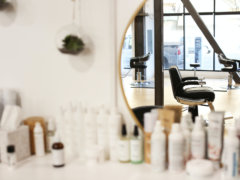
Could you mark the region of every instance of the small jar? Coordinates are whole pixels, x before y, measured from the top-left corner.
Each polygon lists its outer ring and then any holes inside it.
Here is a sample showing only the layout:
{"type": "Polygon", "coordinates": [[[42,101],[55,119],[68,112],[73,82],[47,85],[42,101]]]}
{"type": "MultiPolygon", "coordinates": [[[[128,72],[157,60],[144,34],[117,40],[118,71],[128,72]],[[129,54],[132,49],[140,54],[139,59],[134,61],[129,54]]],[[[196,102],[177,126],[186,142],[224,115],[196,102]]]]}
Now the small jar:
{"type": "Polygon", "coordinates": [[[52,154],[53,160],[52,158],[53,162],[53,167],[57,168],[62,167],[65,165],[64,158],[64,146],[62,142],[59,141],[61,140],[57,137],[54,142],[52,146],[52,154]]]}
{"type": "Polygon", "coordinates": [[[7,147],[7,151],[8,165],[10,168],[14,168],[16,164],[16,160],[15,147],[14,145],[8,145],[7,147]]]}

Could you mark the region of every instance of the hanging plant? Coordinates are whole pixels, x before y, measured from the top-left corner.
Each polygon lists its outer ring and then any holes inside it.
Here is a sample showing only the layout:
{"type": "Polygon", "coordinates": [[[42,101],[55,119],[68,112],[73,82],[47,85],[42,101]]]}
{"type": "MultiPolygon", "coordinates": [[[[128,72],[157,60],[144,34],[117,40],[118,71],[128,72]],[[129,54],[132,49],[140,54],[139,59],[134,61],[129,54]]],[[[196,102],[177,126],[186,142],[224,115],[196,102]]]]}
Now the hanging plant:
{"type": "Polygon", "coordinates": [[[73,1],[73,11],[72,24],[66,26],[60,29],[60,30],[57,34],[57,47],[60,52],[66,54],[76,55],[83,51],[85,47],[85,44],[82,38],[81,32],[79,27],[75,22],[75,15],[76,7],[75,0],[71,0],[73,1]]]}
{"type": "Polygon", "coordinates": [[[77,54],[81,52],[84,48],[84,43],[82,39],[75,35],[67,35],[63,40],[63,48],[59,49],[62,53],[73,54],[77,54]]]}
{"type": "Polygon", "coordinates": [[[5,7],[8,3],[7,4],[7,0],[0,0],[0,9],[5,7]]]}

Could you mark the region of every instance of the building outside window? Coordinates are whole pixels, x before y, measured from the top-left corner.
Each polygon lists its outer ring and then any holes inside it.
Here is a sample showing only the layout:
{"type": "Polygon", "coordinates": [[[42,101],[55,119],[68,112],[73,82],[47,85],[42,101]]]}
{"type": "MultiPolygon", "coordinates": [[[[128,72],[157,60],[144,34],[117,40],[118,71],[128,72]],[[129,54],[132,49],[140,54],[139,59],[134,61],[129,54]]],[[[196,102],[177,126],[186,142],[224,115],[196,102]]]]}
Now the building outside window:
{"type": "MultiPolygon", "coordinates": [[[[217,56],[208,42],[188,12],[183,6],[182,2],[179,0],[164,0],[164,68],[167,69],[173,65],[177,65],[180,69],[187,70],[191,70],[190,64],[195,62],[200,63],[200,70],[206,70],[215,71],[220,70],[223,66],[219,64],[217,56]]],[[[231,58],[240,59],[240,38],[239,34],[240,30],[240,0],[191,0],[193,5],[200,15],[206,25],[227,57],[231,58]]]]}

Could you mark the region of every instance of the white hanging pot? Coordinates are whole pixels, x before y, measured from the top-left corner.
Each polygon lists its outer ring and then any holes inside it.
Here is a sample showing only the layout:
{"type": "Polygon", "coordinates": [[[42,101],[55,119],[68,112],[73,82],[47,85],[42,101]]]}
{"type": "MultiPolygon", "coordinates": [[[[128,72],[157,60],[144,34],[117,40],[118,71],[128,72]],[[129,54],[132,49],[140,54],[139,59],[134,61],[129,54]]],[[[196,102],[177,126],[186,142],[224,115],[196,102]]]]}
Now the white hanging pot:
{"type": "Polygon", "coordinates": [[[72,24],[62,27],[58,32],[56,36],[56,44],[57,48],[61,53],[73,55],[77,55],[84,50],[85,46],[85,42],[83,39],[83,35],[80,30],[80,28],[75,22],[76,3],[76,0],[72,0],[73,2],[73,9],[72,24]]]}

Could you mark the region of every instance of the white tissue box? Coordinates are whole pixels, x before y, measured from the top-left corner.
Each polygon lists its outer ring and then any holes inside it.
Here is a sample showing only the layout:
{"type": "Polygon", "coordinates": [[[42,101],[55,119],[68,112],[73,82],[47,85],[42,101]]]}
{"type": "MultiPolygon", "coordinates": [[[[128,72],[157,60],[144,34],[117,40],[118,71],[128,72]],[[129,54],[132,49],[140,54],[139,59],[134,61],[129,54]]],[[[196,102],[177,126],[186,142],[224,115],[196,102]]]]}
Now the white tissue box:
{"type": "Polygon", "coordinates": [[[8,162],[7,153],[7,146],[10,145],[15,145],[15,149],[16,157],[17,162],[22,160],[30,156],[30,144],[29,131],[29,127],[24,125],[22,126],[20,126],[17,130],[9,132],[5,130],[0,130],[0,146],[1,154],[0,152],[1,160],[3,163],[7,163],[8,162]]]}

